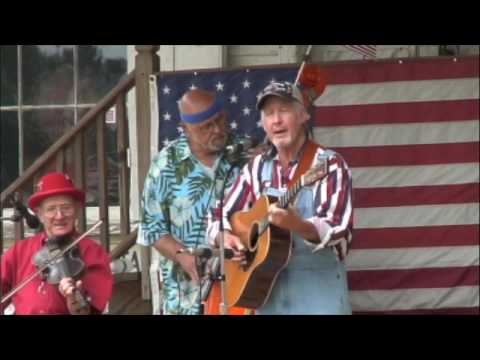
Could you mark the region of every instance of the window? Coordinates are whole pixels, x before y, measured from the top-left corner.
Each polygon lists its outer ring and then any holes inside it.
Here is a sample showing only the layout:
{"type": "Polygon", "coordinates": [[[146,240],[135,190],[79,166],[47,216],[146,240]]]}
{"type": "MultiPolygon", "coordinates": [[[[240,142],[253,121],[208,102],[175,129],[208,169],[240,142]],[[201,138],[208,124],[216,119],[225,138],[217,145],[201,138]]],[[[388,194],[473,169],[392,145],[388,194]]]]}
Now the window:
{"type": "MultiPolygon", "coordinates": [[[[12,182],[64,133],[78,122],[82,116],[113,88],[127,72],[127,47],[123,45],[1,45],[0,50],[0,73],[1,77],[0,100],[0,144],[1,152],[0,187],[2,191],[12,182]]],[[[107,124],[108,152],[109,168],[109,190],[112,194],[111,201],[117,199],[115,124],[107,124]],[[112,186],[115,189],[110,188],[110,177],[112,186]]],[[[88,161],[87,178],[94,178],[91,173],[96,173],[96,161],[88,161]]],[[[96,202],[96,196],[90,196],[91,202],[96,202]]]]}

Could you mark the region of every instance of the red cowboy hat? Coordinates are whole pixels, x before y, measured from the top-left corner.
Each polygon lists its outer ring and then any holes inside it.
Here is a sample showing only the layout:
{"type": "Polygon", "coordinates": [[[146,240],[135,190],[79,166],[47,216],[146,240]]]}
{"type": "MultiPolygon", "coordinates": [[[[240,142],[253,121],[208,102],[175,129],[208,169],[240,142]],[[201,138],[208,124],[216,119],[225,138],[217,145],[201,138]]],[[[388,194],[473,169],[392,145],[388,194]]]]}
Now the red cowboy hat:
{"type": "Polygon", "coordinates": [[[31,209],[35,209],[40,203],[40,202],[49,197],[57,195],[69,195],[83,204],[85,203],[85,194],[83,191],[76,188],[69,176],[63,173],[53,172],[43,176],[38,183],[36,192],[29,198],[28,205],[31,209]]]}

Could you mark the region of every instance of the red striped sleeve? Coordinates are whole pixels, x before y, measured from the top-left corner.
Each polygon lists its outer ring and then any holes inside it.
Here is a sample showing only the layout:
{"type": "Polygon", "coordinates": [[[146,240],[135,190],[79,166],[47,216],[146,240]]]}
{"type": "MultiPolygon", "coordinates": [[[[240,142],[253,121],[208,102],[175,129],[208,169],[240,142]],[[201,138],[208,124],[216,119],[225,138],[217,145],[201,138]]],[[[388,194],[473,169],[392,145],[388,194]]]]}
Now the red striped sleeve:
{"type": "Polygon", "coordinates": [[[341,175],[341,180],[339,184],[337,189],[338,195],[334,213],[333,214],[333,219],[334,223],[341,224],[345,215],[345,211],[349,201],[350,201],[351,194],[349,194],[349,185],[350,179],[348,171],[341,167],[338,171],[341,175]]]}
{"type": "Polygon", "coordinates": [[[351,229],[353,222],[353,214],[351,190],[351,175],[346,164],[341,157],[337,155],[329,159],[329,167],[335,164],[338,167],[328,175],[326,183],[319,183],[316,189],[316,195],[314,201],[314,205],[317,210],[317,214],[318,220],[313,221],[319,226],[319,221],[325,221],[331,226],[333,231],[330,234],[330,238],[326,240],[322,239],[326,246],[334,246],[339,259],[343,260],[349,250],[350,242],[347,241],[346,237],[351,229]],[[322,199],[321,189],[326,186],[327,199],[322,199]]]}
{"type": "Polygon", "coordinates": [[[226,214],[228,220],[235,212],[244,208],[249,199],[252,195],[252,189],[251,185],[247,182],[242,169],[242,172],[235,182],[228,194],[227,199],[224,204],[224,214],[226,214]]]}
{"type": "MultiPolygon", "coordinates": [[[[336,188],[336,182],[337,178],[335,173],[331,173],[327,176],[327,180],[325,184],[320,186],[317,191],[316,201],[321,201],[320,209],[317,212],[319,217],[326,217],[328,212],[331,207],[331,201],[332,195],[336,188]],[[321,191],[322,187],[326,187],[326,199],[321,198],[322,194],[321,191]]],[[[317,205],[317,203],[314,204],[317,205]]],[[[318,210],[318,205],[317,208],[318,210]]]]}

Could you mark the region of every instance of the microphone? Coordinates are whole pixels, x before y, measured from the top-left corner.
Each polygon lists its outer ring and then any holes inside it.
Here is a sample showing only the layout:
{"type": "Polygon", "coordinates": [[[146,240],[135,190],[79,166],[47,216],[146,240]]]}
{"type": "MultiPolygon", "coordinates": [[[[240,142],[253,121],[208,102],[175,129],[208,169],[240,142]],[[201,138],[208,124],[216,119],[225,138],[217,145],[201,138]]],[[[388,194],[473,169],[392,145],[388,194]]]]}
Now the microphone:
{"type": "Polygon", "coordinates": [[[31,214],[25,205],[24,205],[19,201],[14,199],[13,203],[14,209],[15,209],[17,213],[16,217],[15,214],[12,218],[13,221],[19,221],[22,217],[25,218],[27,224],[31,229],[35,229],[39,227],[40,226],[40,222],[38,218],[34,215],[31,214]]]}
{"type": "Polygon", "coordinates": [[[234,154],[237,155],[248,150],[253,147],[257,146],[260,142],[260,140],[256,138],[247,137],[238,142],[237,143],[226,146],[226,150],[227,154],[232,155],[234,154]]]}
{"type": "MultiPolygon", "coordinates": [[[[200,247],[195,249],[191,248],[186,249],[186,253],[187,252],[192,255],[197,256],[201,258],[208,259],[212,257],[219,257],[221,253],[219,249],[207,247],[200,247]]],[[[234,253],[232,249],[224,249],[224,255],[225,259],[230,259],[234,257],[234,253]]]]}

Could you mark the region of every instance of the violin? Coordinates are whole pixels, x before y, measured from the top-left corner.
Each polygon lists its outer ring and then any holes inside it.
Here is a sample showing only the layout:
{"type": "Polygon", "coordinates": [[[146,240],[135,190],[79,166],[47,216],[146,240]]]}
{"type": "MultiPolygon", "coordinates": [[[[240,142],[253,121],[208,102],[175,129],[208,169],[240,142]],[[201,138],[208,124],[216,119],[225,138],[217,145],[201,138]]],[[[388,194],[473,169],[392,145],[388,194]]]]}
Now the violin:
{"type": "Polygon", "coordinates": [[[79,251],[78,245],[73,247],[61,256],[57,256],[62,249],[62,245],[67,244],[72,241],[69,235],[50,237],[41,249],[33,256],[33,261],[37,268],[44,268],[40,274],[40,275],[43,280],[51,284],[57,284],[65,277],[70,277],[77,279],[82,276],[85,266],[85,264],[81,258],[79,251]]]}
{"type": "MultiPolygon", "coordinates": [[[[34,255],[33,260],[38,269],[42,269],[40,276],[43,280],[50,284],[58,285],[63,278],[70,277],[76,281],[82,276],[85,268],[85,264],[80,255],[78,244],[67,251],[61,256],[59,254],[65,246],[71,243],[72,239],[70,235],[64,235],[62,236],[57,236],[47,239],[44,246],[34,255]]],[[[76,288],[74,293],[75,299],[78,303],[80,308],[88,307],[88,299],[86,299],[84,293],[76,288]]]]}

